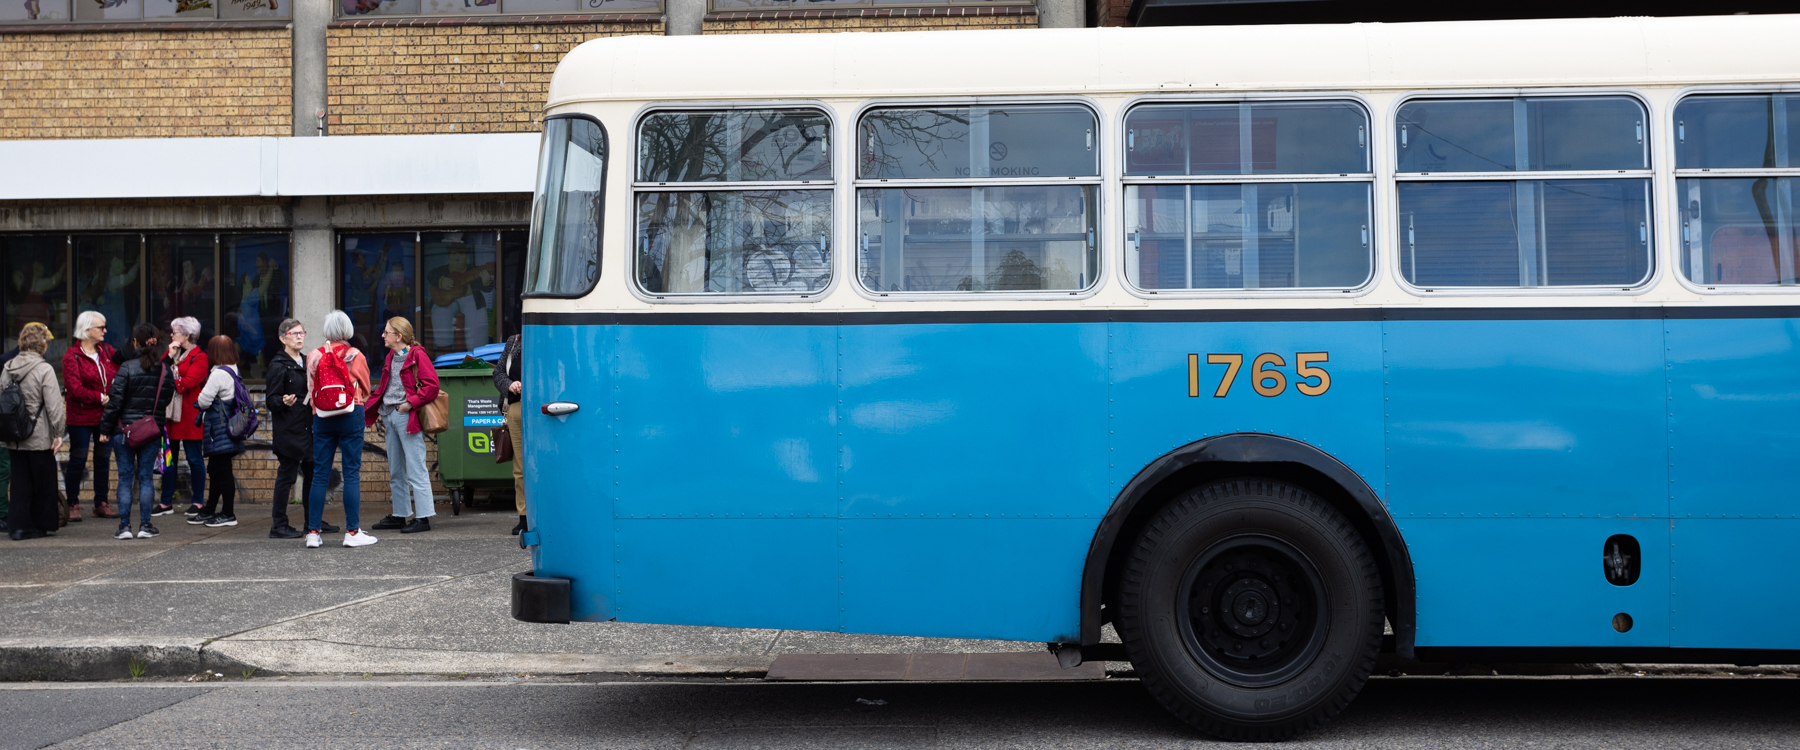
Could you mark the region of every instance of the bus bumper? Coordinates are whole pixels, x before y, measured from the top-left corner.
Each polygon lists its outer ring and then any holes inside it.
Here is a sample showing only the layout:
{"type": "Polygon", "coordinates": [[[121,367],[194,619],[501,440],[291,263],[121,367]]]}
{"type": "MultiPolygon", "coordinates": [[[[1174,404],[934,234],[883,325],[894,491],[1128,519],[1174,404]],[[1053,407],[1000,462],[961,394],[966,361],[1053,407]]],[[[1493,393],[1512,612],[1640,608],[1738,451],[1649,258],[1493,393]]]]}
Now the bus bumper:
{"type": "Polygon", "coordinates": [[[511,609],[513,618],[524,622],[568,624],[571,618],[571,580],[566,578],[538,577],[530,573],[519,573],[512,577],[511,609]]]}

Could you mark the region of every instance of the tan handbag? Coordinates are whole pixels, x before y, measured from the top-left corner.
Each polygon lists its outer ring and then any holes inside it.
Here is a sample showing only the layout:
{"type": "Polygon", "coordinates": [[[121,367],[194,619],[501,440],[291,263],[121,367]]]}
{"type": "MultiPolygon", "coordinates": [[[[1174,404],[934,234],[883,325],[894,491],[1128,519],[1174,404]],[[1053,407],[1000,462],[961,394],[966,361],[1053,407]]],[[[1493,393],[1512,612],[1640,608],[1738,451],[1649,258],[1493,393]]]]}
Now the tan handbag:
{"type": "Polygon", "coordinates": [[[444,432],[448,429],[448,392],[440,391],[436,398],[420,407],[419,414],[421,431],[426,434],[438,434],[444,432]]]}

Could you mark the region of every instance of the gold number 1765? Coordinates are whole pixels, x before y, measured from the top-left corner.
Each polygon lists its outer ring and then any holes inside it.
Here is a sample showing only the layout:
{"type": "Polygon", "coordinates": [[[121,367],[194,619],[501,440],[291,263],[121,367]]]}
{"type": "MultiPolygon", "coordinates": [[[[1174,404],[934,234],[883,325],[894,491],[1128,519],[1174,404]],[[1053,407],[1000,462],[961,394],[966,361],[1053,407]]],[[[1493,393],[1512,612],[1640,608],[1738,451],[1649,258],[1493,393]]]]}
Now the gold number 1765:
{"type": "MultiPolygon", "coordinates": [[[[1295,389],[1307,396],[1319,396],[1328,391],[1331,385],[1330,375],[1324,368],[1315,365],[1328,361],[1328,352],[1300,352],[1295,355],[1296,374],[1295,389]]],[[[1288,376],[1278,368],[1286,365],[1285,359],[1277,353],[1264,353],[1255,357],[1252,364],[1252,388],[1263,397],[1275,397],[1284,392],[1288,384],[1288,376]]],[[[1236,353],[1208,353],[1205,362],[1210,365],[1225,365],[1226,369],[1212,395],[1216,398],[1226,397],[1244,364],[1244,355],[1236,353]]],[[[1200,391],[1199,354],[1188,354],[1188,387],[1190,397],[1199,397],[1200,391]]]]}

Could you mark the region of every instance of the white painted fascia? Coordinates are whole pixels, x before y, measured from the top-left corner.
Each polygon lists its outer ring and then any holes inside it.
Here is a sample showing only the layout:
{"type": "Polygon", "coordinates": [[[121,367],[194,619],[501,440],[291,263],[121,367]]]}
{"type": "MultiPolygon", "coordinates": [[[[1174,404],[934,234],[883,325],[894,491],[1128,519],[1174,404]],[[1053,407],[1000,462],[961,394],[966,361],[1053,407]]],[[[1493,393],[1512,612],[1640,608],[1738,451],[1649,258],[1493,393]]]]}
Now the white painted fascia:
{"type": "Polygon", "coordinates": [[[525,193],[532,192],[540,135],[535,133],[374,136],[131,139],[30,140],[0,141],[0,200],[66,200],[199,197],[525,193]]]}
{"type": "Polygon", "coordinates": [[[280,170],[277,194],[289,196],[478,193],[528,193],[533,190],[540,135],[535,133],[505,134],[405,135],[278,139],[280,170]]]}

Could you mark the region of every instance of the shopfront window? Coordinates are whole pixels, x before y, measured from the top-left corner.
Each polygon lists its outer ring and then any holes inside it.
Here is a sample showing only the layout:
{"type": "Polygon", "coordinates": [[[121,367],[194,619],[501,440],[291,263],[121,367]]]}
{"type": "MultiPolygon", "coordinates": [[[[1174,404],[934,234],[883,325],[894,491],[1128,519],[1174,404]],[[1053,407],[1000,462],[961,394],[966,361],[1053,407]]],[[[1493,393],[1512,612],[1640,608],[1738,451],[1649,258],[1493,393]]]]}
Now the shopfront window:
{"type": "Polygon", "coordinates": [[[154,235],[147,239],[146,257],[150,273],[150,318],[159,328],[167,329],[173,319],[186,316],[197,318],[202,328],[198,341],[204,342],[217,332],[216,302],[215,235],[154,235]]]}
{"type": "Polygon", "coordinates": [[[346,235],[341,238],[341,307],[352,319],[355,335],[351,343],[377,361],[382,347],[380,333],[387,320],[397,316],[416,319],[415,296],[416,260],[418,237],[416,232],[346,235]]]}
{"type": "Polygon", "coordinates": [[[982,6],[1031,5],[1031,3],[1014,0],[711,0],[712,9],[723,11],[746,9],[808,9],[843,7],[865,7],[872,6],[885,8],[908,5],[929,7],[953,5],[982,6]]]}
{"type": "Polygon", "coordinates": [[[0,0],[0,25],[84,22],[105,22],[224,20],[283,19],[291,17],[293,0],[0,0]]]}
{"type": "Polygon", "coordinates": [[[499,325],[497,290],[498,282],[497,232],[482,232],[428,232],[422,234],[421,243],[425,312],[421,317],[420,340],[434,352],[467,351],[496,341],[499,325]]]}
{"type": "Polygon", "coordinates": [[[223,332],[235,340],[240,350],[240,373],[247,378],[262,378],[270,358],[283,351],[277,330],[280,321],[292,314],[288,280],[290,276],[288,238],[284,235],[225,235],[220,238],[220,261],[225,267],[220,286],[223,332]]]}
{"type": "Polygon", "coordinates": [[[341,18],[377,16],[414,16],[418,15],[457,16],[515,14],[629,13],[658,13],[662,10],[659,0],[338,0],[337,15],[341,18]]]}
{"type": "Polygon", "coordinates": [[[125,348],[128,344],[131,329],[141,304],[141,235],[120,235],[76,236],[73,243],[76,273],[73,294],[77,313],[93,310],[105,315],[108,325],[105,342],[117,348],[125,348]]]}
{"type": "Polygon", "coordinates": [[[502,342],[518,330],[521,311],[520,293],[528,234],[522,230],[471,229],[446,231],[345,234],[339,235],[340,259],[339,305],[352,319],[356,336],[351,342],[378,363],[386,356],[379,334],[388,319],[402,316],[412,323],[419,342],[433,356],[470,351],[484,345],[502,342]]]}
{"type": "Polygon", "coordinates": [[[8,280],[3,289],[7,348],[15,344],[19,328],[31,320],[49,324],[55,337],[49,353],[55,365],[72,341],[73,316],[91,310],[104,314],[108,326],[105,342],[119,349],[128,348],[132,328],[146,321],[165,333],[173,319],[190,315],[201,323],[200,345],[219,333],[230,336],[240,349],[240,372],[249,381],[263,378],[269,357],[281,350],[274,333],[281,319],[291,315],[289,239],[287,235],[131,234],[26,235],[0,236],[0,267],[8,280]]]}
{"type": "Polygon", "coordinates": [[[43,236],[12,236],[5,241],[4,338],[6,350],[16,347],[19,332],[26,323],[37,322],[47,324],[55,337],[46,356],[56,364],[68,344],[68,333],[71,321],[68,297],[68,263],[69,239],[64,235],[43,236]]]}

